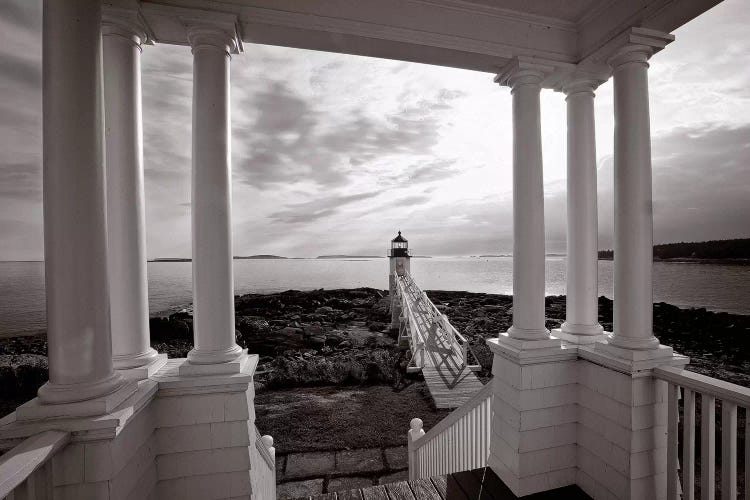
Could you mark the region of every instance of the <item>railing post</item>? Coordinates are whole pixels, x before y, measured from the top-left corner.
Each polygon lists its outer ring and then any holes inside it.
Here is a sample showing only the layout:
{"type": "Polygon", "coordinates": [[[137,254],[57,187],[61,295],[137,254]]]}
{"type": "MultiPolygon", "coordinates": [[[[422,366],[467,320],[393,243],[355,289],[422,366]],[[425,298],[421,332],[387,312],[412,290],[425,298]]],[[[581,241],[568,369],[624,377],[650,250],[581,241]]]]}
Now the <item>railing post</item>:
{"type": "Polygon", "coordinates": [[[268,435],[262,435],[261,440],[264,445],[267,449],[271,457],[274,461],[275,464],[275,448],[273,445],[274,442],[272,436],[268,435]]]}
{"type": "Polygon", "coordinates": [[[419,479],[420,470],[419,472],[419,458],[417,454],[415,442],[425,434],[423,427],[423,421],[418,418],[413,418],[410,423],[410,429],[408,432],[408,455],[409,477],[409,481],[419,479]]]}

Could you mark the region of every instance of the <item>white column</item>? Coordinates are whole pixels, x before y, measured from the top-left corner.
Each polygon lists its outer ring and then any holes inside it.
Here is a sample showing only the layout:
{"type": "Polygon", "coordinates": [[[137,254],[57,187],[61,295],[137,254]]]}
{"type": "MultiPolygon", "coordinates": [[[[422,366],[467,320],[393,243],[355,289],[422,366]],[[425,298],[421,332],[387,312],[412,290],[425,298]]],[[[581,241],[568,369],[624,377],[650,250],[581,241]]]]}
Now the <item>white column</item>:
{"type": "Polygon", "coordinates": [[[144,197],[141,86],[140,45],[146,38],[142,30],[123,15],[110,14],[105,11],[103,30],[106,162],[108,237],[108,263],[113,359],[115,369],[127,369],[145,366],[155,361],[159,355],[150,346],[147,272],[146,267],[145,218],[144,197]]]}
{"type": "Polygon", "coordinates": [[[615,129],[614,146],[614,198],[615,220],[614,251],[614,301],[613,334],[609,344],[628,349],[650,349],[658,347],[659,341],[653,334],[652,266],[653,238],[652,199],[652,176],[647,61],[654,51],[649,45],[627,45],[608,61],[613,68],[615,129]]]}
{"type": "Polygon", "coordinates": [[[541,83],[544,79],[546,67],[516,61],[495,79],[497,83],[511,87],[513,99],[513,292],[513,324],[508,331],[509,337],[520,340],[549,340],[549,332],[545,327],[545,251],[543,173],[541,135],[540,100],[541,83]]]}
{"type": "Polygon", "coordinates": [[[49,381],[39,391],[39,398],[46,403],[67,403],[96,398],[113,392],[124,385],[124,379],[113,371],[107,275],[104,154],[103,149],[101,0],[45,0],[43,14],[43,158],[45,260],[49,381]]]}
{"type": "Polygon", "coordinates": [[[195,348],[188,353],[188,360],[194,364],[208,364],[228,362],[237,358],[243,352],[235,341],[234,299],[232,259],[231,183],[230,58],[236,41],[223,30],[210,27],[190,27],[188,34],[194,57],[193,90],[192,207],[194,330],[195,348]]]}
{"type": "Polygon", "coordinates": [[[574,79],[563,86],[567,104],[567,235],[566,320],[561,327],[562,337],[570,341],[584,343],[592,341],[604,332],[598,321],[598,239],[596,150],[595,146],[594,91],[600,82],[595,79],[574,79]]]}

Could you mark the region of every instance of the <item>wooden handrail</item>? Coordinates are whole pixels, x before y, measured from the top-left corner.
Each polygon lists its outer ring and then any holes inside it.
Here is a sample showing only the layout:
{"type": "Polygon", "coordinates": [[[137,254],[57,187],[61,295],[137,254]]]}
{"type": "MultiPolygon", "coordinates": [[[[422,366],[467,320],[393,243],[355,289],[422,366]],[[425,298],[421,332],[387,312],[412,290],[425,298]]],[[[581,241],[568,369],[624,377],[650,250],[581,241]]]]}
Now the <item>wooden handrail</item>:
{"type": "Polygon", "coordinates": [[[654,376],[658,378],[702,394],[706,394],[714,397],[720,400],[729,402],[745,408],[750,408],[750,388],[745,387],[720,380],[693,372],[673,367],[658,367],[654,369],[654,376]]]}
{"type": "Polygon", "coordinates": [[[40,468],[58,451],[68,444],[70,437],[70,432],[50,430],[29,437],[5,454],[0,457],[0,498],[4,498],[9,495],[33,473],[40,468]]]}
{"type": "Polygon", "coordinates": [[[484,386],[465,403],[445,417],[413,443],[416,451],[435,437],[439,435],[467,414],[482,402],[488,398],[492,397],[492,386],[491,382],[484,386]]]}

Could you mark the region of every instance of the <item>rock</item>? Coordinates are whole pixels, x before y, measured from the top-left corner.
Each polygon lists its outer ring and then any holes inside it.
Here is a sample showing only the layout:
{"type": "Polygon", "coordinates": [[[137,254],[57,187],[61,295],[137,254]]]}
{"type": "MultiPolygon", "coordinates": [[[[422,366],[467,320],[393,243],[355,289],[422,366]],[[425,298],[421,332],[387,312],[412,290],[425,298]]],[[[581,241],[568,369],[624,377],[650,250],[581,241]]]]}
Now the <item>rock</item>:
{"type": "Polygon", "coordinates": [[[316,314],[324,314],[322,315],[328,314],[332,314],[334,311],[332,307],[326,306],[322,306],[324,307],[318,307],[315,311],[316,314]]]}
{"type": "Polygon", "coordinates": [[[320,349],[324,347],[326,343],[326,337],[324,336],[312,336],[307,339],[307,344],[312,347],[318,349],[320,349]]]}
{"type": "Polygon", "coordinates": [[[322,335],[326,332],[325,331],[321,326],[317,325],[306,325],[304,328],[304,334],[307,336],[318,336],[322,335]]]}
{"type": "Polygon", "coordinates": [[[302,336],[304,333],[302,329],[293,327],[287,326],[275,332],[276,334],[286,336],[302,336]]]}
{"type": "Polygon", "coordinates": [[[325,345],[328,346],[335,347],[341,344],[344,340],[345,339],[341,336],[333,334],[330,334],[325,337],[325,345]]]}
{"type": "Polygon", "coordinates": [[[372,322],[367,324],[367,326],[370,331],[377,332],[381,332],[387,329],[388,327],[389,326],[384,323],[380,322],[372,322]]]}
{"type": "Polygon", "coordinates": [[[340,343],[339,343],[337,347],[340,349],[352,348],[352,343],[350,342],[351,341],[345,340],[340,343]]]}

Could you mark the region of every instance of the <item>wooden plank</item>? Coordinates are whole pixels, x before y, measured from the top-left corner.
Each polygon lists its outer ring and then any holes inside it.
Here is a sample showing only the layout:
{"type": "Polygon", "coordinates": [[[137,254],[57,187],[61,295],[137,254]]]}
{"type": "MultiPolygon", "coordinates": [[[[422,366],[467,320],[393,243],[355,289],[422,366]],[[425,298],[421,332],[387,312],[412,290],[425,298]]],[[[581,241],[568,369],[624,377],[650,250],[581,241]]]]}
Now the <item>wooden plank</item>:
{"type": "Polygon", "coordinates": [[[380,485],[381,486],[374,486],[362,489],[361,491],[363,500],[388,500],[388,495],[384,486],[380,485]]]}
{"type": "Polygon", "coordinates": [[[447,499],[447,495],[446,491],[447,489],[446,476],[442,475],[434,476],[430,477],[430,480],[437,491],[443,499],[447,499]]]}
{"type": "Polygon", "coordinates": [[[682,462],[683,480],[682,487],[684,500],[694,500],[695,496],[695,392],[689,389],[685,388],[683,402],[683,447],[682,462]]]}
{"type": "Polygon", "coordinates": [[[401,481],[399,482],[386,484],[385,486],[390,500],[415,500],[415,497],[409,485],[406,481],[401,481]]]}
{"type": "Polygon", "coordinates": [[[714,483],[715,479],[715,398],[706,394],[701,394],[701,496],[702,500],[715,500],[715,487],[714,483]]]}
{"type": "Polygon", "coordinates": [[[417,500],[440,500],[442,498],[431,481],[429,479],[421,478],[410,482],[409,485],[410,486],[414,495],[417,500]]]}
{"type": "Polygon", "coordinates": [[[362,500],[362,493],[360,489],[353,489],[351,490],[341,491],[337,492],[337,500],[362,500]]]}
{"type": "Polygon", "coordinates": [[[722,401],[722,425],[721,429],[722,437],[722,458],[721,465],[722,487],[721,491],[723,500],[736,500],[737,496],[737,405],[727,401],[722,401]]]}

